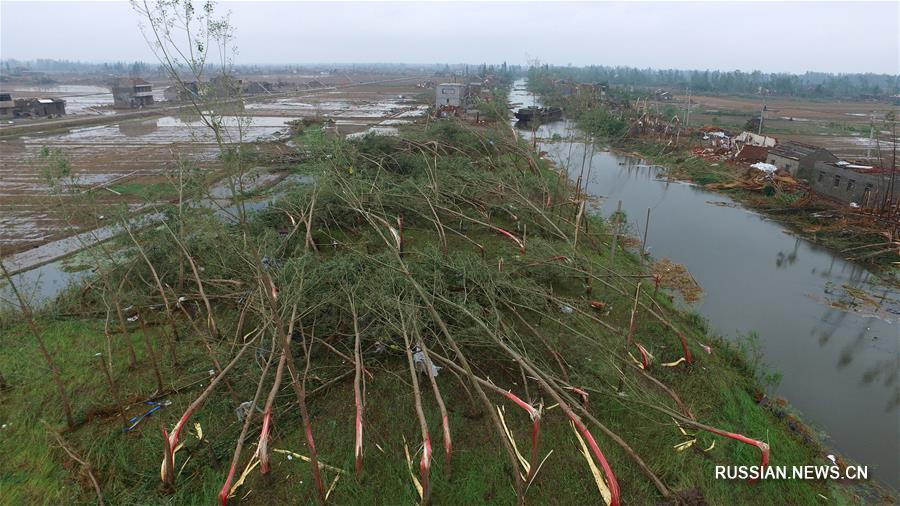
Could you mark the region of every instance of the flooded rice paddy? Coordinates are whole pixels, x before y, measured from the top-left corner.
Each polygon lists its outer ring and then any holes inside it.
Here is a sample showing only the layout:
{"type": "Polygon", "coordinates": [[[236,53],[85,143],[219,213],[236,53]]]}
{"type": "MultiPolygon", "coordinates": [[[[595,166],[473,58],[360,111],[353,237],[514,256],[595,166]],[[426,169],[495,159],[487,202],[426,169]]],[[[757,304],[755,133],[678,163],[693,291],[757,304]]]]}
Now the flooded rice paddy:
{"type": "MultiPolygon", "coordinates": [[[[60,132],[32,134],[0,140],[0,247],[6,255],[43,245],[68,235],[69,225],[58,211],[59,203],[48,197],[49,188],[43,174],[48,164],[38,156],[44,147],[60,148],[67,158],[79,189],[123,184],[142,185],[164,181],[166,171],[175,165],[176,158],[187,159],[206,171],[215,169],[219,150],[211,132],[196,114],[183,114],[117,121],[114,115],[103,125],[71,128],[60,132]]],[[[405,124],[423,116],[427,107],[409,98],[420,92],[416,77],[398,82],[346,85],[345,89],[328,89],[298,92],[297,96],[258,98],[247,104],[242,114],[222,118],[229,133],[228,142],[250,142],[274,140],[288,133],[287,122],[301,118],[318,118],[332,121],[335,130],[342,135],[364,132],[380,123],[383,128],[405,124]],[[238,124],[243,126],[241,137],[236,134],[238,124]]],[[[89,97],[108,92],[104,87],[78,85],[54,85],[32,89],[16,88],[23,92],[89,97]]],[[[139,199],[120,196],[102,190],[95,193],[102,202],[117,203],[125,202],[135,210],[145,203],[139,199]]],[[[64,243],[53,251],[66,249],[70,244],[64,243]]]]}

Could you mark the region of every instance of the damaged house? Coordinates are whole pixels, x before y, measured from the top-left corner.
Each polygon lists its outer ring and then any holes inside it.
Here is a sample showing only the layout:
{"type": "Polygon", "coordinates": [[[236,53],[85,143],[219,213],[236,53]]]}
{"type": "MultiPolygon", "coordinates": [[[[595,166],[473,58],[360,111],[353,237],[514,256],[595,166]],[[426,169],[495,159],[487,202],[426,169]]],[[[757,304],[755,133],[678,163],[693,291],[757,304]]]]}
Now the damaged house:
{"type": "Polygon", "coordinates": [[[732,138],[732,142],[737,146],[744,145],[760,146],[769,148],[775,146],[777,143],[777,139],[773,137],[760,135],[747,131],[743,131],[742,133],[732,138]]]}
{"type": "Polygon", "coordinates": [[[14,100],[14,104],[11,110],[11,115],[16,118],[45,117],[49,118],[62,116],[66,114],[66,100],[55,98],[21,98],[14,100]]]}
{"type": "Polygon", "coordinates": [[[445,83],[436,85],[435,90],[435,106],[439,109],[443,107],[452,107],[459,108],[465,106],[466,85],[458,83],[445,83]]]}
{"type": "Polygon", "coordinates": [[[196,81],[190,81],[170,86],[164,90],[164,98],[168,101],[174,102],[183,101],[188,101],[192,99],[198,99],[200,95],[201,87],[196,81]]]}
{"type": "Polygon", "coordinates": [[[139,78],[120,78],[112,85],[111,89],[114,101],[114,107],[119,108],[141,108],[145,106],[152,105],[154,101],[151,83],[139,78]]]}
{"type": "Polygon", "coordinates": [[[811,179],[813,169],[816,162],[837,162],[837,157],[827,150],[817,146],[790,141],[781,143],[769,148],[766,162],[788,172],[793,176],[806,179],[811,179]]]}
{"type": "Polygon", "coordinates": [[[865,165],[859,165],[844,161],[831,162],[819,161],[814,164],[815,176],[810,179],[811,189],[818,193],[841,201],[848,204],[852,203],[864,208],[880,208],[884,203],[889,207],[896,204],[900,195],[900,182],[895,181],[890,169],[865,165]]]}
{"type": "Polygon", "coordinates": [[[206,92],[208,97],[220,100],[232,100],[240,97],[243,89],[243,80],[235,78],[230,75],[219,75],[211,79],[206,86],[206,92]]]}
{"type": "Polygon", "coordinates": [[[272,83],[267,81],[251,81],[243,86],[243,92],[248,95],[257,94],[272,94],[276,86],[272,83]]]}
{"type": "Polygon", "coordinates": [[[0,118],[8,118],[13,116],[14,106],[15,105],[10,93],[0,93],[0,118]]]}

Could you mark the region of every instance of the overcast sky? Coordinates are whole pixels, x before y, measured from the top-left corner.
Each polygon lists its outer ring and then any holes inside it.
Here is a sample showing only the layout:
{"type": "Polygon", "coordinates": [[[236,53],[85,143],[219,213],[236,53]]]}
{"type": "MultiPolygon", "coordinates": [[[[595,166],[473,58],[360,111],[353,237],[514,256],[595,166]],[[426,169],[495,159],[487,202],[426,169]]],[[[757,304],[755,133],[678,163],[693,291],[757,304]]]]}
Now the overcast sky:
{"type": "MultiPolygon", "coordinates": [[[[300,2],[222,2],[218,9],[230,12],[237,31],[238,63],[375,62],[439,63],[524,62],[532,58],[555,64],[596,64],[662,68],[785,71],[870,72],[900,74],[900,1],[874,3],[848,2],[757,3],[551,2],[382,3],[300,2]]],[[[0,0],[0,55],[4,58],[51,58],[90,61],[155,61],[137,27],[138,17],[127,2],[25,2],[0,0]]]]}

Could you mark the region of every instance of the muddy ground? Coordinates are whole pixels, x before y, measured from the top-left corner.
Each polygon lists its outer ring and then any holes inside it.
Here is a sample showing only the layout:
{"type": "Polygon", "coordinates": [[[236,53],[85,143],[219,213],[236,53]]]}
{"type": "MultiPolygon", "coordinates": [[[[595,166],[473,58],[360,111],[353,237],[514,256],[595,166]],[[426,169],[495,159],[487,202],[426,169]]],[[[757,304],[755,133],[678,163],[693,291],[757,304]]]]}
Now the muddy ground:
{"type": "MultiPolygon", "coordinates": [[[[113,115],[101,124],[60,129],[50,120],[40,124],[46,130],[0,139],[0,251],[4,256],[25,251],[72,234],[72,225],[81,226],[71,212],[59,212],[66,207],[56,197],[52,197],[44,175],[47,165],[39,156],[44,147],[63,149],[77,180],[69,189],[93,192],[100,205],[95,217],[102,216],[103,205],[125,202],[134,211],[148,208],[148,192],[143,189],[166,182],[166,172],[175,165],[177,157],[186,157],[204,170],[216,170],[217,148],[212,136],[195,114],[164,110],[156,116],[122,120],[113,115]]],[[[301,118],[332,120],[330,130],[342,136],[422,120],[426,114],[429,91],[418,86],[431,77],[424,75],[344,75],[314,76],[325,88],[251,97],[239,117],[250,121],[244,140],[265,142],[285,139],[289,130],[285,122],[301,118]]],[[[64,85],[59,85],[69,93],[97,91],[87,85],[64,85]]],[[[312,76],[290,75],[281,78],[297,85],[310,80],[312,76]]],[[[259,76],[261,80],[278,81],[278,76],[259,76]]],[[[226,122],[234,125],[238,117],[226,117],[226,122]]]]}

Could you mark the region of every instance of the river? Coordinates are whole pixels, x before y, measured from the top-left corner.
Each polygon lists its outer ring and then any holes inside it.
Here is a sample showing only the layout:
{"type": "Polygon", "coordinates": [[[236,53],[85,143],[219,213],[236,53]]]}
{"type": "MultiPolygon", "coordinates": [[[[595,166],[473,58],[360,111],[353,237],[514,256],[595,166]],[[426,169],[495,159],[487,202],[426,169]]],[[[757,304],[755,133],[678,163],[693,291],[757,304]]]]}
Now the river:
{"type": "MultiPolygon", "coordinates": [[[[648,207],[651,211],[647,245],[654,259],[666,258],[685,265],[704,290],[704,299],[690,307],[708,320],[713,331],[734,340],[755,332],[767,369],[783,375],[770,394],[786,398],[802,415],[804,422],[825,432],[827,445],[860,464],[869,466],[869,476],[900,490],[900,383],[900,328],[897,324],[900,294],[897,290],[866,286],[874,278],[869,271],[793,234],[783,226],[737,204],[729,198],[685,183],[664,181],[658,177],[665,168],[649,166],[641,160],[568,139],[581,136],[568,121],[558,121],[537,128],[538,147],[560,167],[568,167],[571,180],[578,178],[586,148],[590,173],[586,192],[600,199],[595,211],[606,217],[614,212],[620,199],[634,235],[641,237],[648,207]],[[859,304],[862,299],[854,288],[866,289],[881,305],[878,311],[866,311],[861,305],[846,311],[829,302],[859,304]]],[[[512,104],[532,105],[536,101],[525,89],[525,80],[518,80],[509,98],[512,104]]],[[[531,131],[519,131],[530,141],[531,131]]]]}

